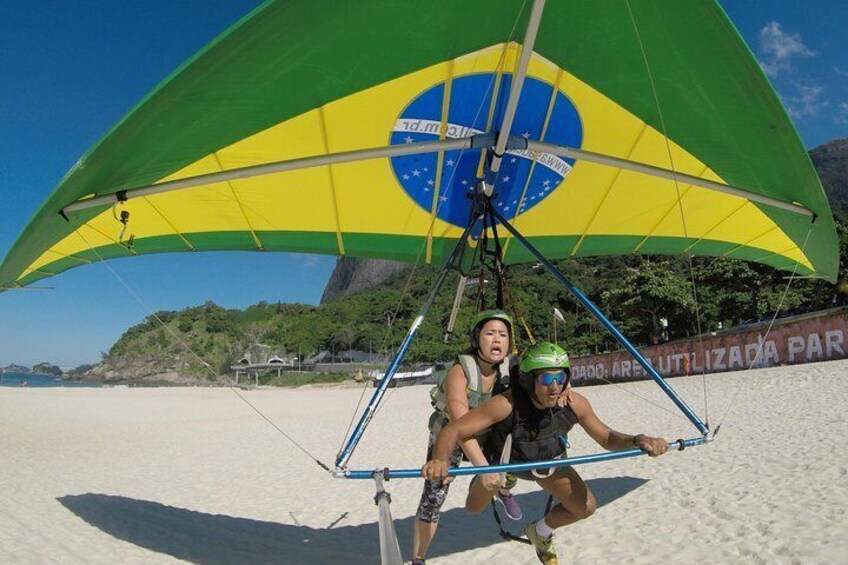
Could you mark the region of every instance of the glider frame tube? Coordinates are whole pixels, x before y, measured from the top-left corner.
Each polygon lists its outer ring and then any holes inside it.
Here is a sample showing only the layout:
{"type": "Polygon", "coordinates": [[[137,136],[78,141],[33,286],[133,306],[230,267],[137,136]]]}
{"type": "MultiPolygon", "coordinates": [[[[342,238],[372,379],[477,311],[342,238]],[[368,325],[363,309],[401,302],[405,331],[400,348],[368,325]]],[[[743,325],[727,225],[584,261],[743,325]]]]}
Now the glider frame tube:
{"type": "Polygon", "coordinates": [[[267,163],[158,183],[76,201],[62,208],[60,213],[64,215],[68,213],[99,206],[113,204],[135,198],[180,190],[212,183],[236,180],[321,166],[325,166],[367,160],[470,148],[490,144],[492,136],[483,134],[467,137],[433,141],[428,141],[326,154],[267,163]]]}
{"type": "Polygon", "coordinates": [[[487,194],[491,194],[495,178],[500,168],[502,158],[506,148],[518,104],[539,28],[546,0],[535,0],[533,4],[525,32],[525,36],[517,68],[514,74],[509,97],[493,152],[493,158],[490,164],[489,169],[491,175],[487,181],[487,194]]]}
{"type": "MultiPolygon", "coordinates": [[[[551,460],[520,463],[512,463],[484,466],[470,466],[450,468],[448,472],[448,476],[463,476],[493,473],[529,471],[539,469],[564,467],[647,455],[647,452],[640,449],[630,449],[622,451],[608,452],[551,460]]],[[[420,469],[387,469],[382,470],[383,479],[393,479],[422,478],[420,469]]],[[[690,447],[705,444],[711,441],[706,435],[693,438],[677,440],[668,443],[669,450],[682,450],[686,447],[690,447]]],[[[351,470],[344,473],[344,478],[353,479],[374,479],[375,470],[351,470]]]]}
{"type": "Polygon", "coordinates": [[[582,291],[572,283],[519,232],[503,217],[497,211],[493,210],[494,217],[564,286],[607,328],[613,336],[631,355],[638,362],[700,432],[705,435],[709,435],[709,429],[691,409],[667,383],[663,378],[636,348],[582,291]]]}
{"type": "Polygon", "coordinates": [[[815,218],[816,213],[802,205],[785,201],[755,193],[745,189],[658,167],[602,154],[554,144],[534,141],[526,141],[526,148],[531,151],[539,153],[545,153],[631,171],[650,176],[681,182],[727,194],[810,217],[815,218]]]}
{"type": "Polygon", "coordinates": [[[374,500],[378,508],[378,523],[381,561],[381,565],[398,565],[403,563],[396,531],[393,520],[390,508],[391,500],[391,496],[384,488],[383,483],[384,479],[381,473],[376,472],[372,472],[371,476],[375,481],[377,491],[374,500]]]}
{"type": "Polygon", "coordinates": [[[337,470],[346,466],[365,429],[375,414],[376,409],[388,386],[404,357],[423,320],[426,316],[446,278],[447,274],[459,256],[460,252],[466,244],[467,239],[482,219],[482,213],[475,212],[473,219],[463,233],[444,265],[421,311],[411,326],[406,336],[369,402],[346,444],[337,456],[336,463],[337,470]]]}

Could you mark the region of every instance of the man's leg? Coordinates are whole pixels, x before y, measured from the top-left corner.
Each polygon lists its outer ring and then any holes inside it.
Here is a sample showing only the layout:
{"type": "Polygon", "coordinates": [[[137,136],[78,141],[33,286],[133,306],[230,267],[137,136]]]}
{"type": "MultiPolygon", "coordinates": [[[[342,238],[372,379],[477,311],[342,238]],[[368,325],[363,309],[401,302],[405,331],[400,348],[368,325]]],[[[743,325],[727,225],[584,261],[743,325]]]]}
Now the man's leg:
{"type": "Polygon", "coordinates": [[[576,470],[569,467],[554,473],[551,477],[544,479],[537,479],[537,483],[557,500],[558,504],[554,506],[545,518],[546,523],[552,528],[558,528],[586,518],[592,515],[596,508],[596,499],[576,470]]]}
{"type": "Polygon", "coordinates": [[[465,507],[466,511],[472,514],[476,514],[482,512],[491,501],[497,490],[489,490],[485,488],[476,475],[470,485],[465,507]]]}
{"type": "Polygon", "coordinates": [[[553,530],[590,516],[596,508],[596,502],[593,495],[577,472],[572,468],[565,468],[544,479],[536,479],[538,484],[559,501],[543,519],[528,525],[524,531],[536,550],[537,556],[542,563],[548,565],[554,565],[558,563],[556,552],[553,543],[553,530]]]}

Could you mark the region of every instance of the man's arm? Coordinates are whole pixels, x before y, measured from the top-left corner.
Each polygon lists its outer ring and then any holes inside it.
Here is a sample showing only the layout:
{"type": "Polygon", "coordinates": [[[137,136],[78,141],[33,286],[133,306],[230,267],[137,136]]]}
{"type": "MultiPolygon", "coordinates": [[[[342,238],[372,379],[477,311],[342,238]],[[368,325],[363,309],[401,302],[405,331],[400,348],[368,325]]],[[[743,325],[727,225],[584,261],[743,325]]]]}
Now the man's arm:
{"type": "Polygon", "coordinates": [[[470,411],[458,420],[449,422],[442,430],[437,438],[433,451],[432,459],[426,463],[422,469],[422,477],[433,480],[444,480],[447,476],[449,456],[460,439],[470,437],[488,428],[507,417],[513,409],[507,394],[495,396],[481,405],[470,411]]]}
{"type": "Polygon", "coordinates": [[[568,393],[572,408],[577,416],[579,423],[591,438],[605,449],[611,451],[618,451],[627,449],[638,448],[646,452],[652,457],[662,455],[667,451],[668,443],[665,439],[650,437],[644,434],[630,435],[613,430],[598,418],[587,399],[573,390],[568,393]]]}

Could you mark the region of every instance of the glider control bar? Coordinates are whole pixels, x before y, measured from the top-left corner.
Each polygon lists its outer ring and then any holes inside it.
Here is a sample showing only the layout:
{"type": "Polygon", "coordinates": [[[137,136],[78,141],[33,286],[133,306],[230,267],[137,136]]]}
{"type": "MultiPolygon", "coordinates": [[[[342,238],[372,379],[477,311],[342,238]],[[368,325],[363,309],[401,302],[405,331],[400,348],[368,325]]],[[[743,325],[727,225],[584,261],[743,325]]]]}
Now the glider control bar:
{"type": "MultiPolygon", "coordinates": [[[[518,472],[578,465],[648,455],[642,449],[630,449],[628,450],[602,453],[543,461],[519,463],[512,463],[484,466],[470,466],[450,468],[448,472],[448,476],[461,476],[508,472],[518,472]]],[[[386,469],[378,470],[386,480],[392,479],[421,478],[421,469],[386,469]]],[[[681,451],[685,448],[705,444],[712,440],[706,436],[701,436],[689,439],[681,439],[668,443],[669,451],[676,450],[681,451]]],[[[375,470],[355,470],[341,471],[337,470],[334,474],[337,478],[358,479],[374,479],[375,470]]]]}
{"type": "Polygon", "coordinates": [[[724,193],[811,217],[815,217],[815,213],[804,206],[755,193],[745,189],[728,185],[654,166],[611,156],[553,144],[529,140],[526,145],[526,149],[539,153],[546,153],[574,159],[627,170],[655,177],[681,182],[724,193]]]}
{"type": "Polygon", "coordinates": [[[461,138],[409,143],[391,146],[327,154],[268,163],[201,175],[120,191],[110,194],[79,200],[64,207],[61,211],[61,215],[94,207],[113,204],[135,198],[184,189],[212,183],[223,182],[303,169],[381,158],[386,158],[442,151],[459,150],[471,148],[492,146],[493,135],[483,134],[461,138]]]}

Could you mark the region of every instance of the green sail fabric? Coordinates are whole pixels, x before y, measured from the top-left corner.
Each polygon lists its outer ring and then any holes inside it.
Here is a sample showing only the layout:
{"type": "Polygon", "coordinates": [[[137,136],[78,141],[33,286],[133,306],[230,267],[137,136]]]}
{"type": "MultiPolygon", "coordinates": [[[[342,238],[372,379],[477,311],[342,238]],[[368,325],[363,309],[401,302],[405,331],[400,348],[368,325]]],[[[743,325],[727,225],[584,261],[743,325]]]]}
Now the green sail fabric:
{"type": "MultiPolygon", "coordinates": [[[[291,0],[265,3],[238,22],[168,77],[79,160],[33,217],[0,267],[0,288],[23,285],[99,259],[149,253],[214,250],[281,250],[417,261],[439,261],[462,231],[466,186],[474,181],[481,150],[336,165],[202,186],[128,201],[114,211],[106,205],[60,216],[62,208],[83,199],[193,176],[300,157],[450,137],[452,131],[493,131],[499,126],[531,5],[516,1],[402,3],[368,0],[342,6],[329,2],[291,0]],[[126,228],[115,220],[118,210],[130,213],[126,228]]],[[[778,208],[588,162],[513,152],[514,163],[498,178],[499,209],[551,258],[628,253],[683,253],[738,257],[834,281],[838,266],[837,240],[830,209],[816,174],[792,124],[760,68],[717,2],[636,1],[550,1],[545,8],[513,134],[673,170],[807,207],[816,220],[778,208]]],[[[507,262],[531,260],[516,244],[507,246],[507,262]]]]}

